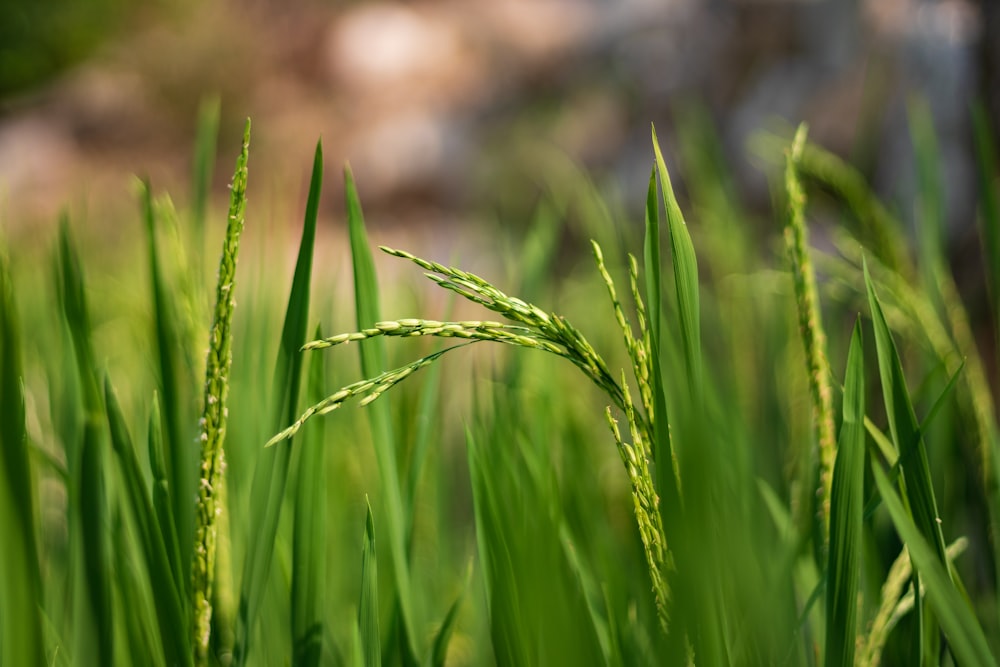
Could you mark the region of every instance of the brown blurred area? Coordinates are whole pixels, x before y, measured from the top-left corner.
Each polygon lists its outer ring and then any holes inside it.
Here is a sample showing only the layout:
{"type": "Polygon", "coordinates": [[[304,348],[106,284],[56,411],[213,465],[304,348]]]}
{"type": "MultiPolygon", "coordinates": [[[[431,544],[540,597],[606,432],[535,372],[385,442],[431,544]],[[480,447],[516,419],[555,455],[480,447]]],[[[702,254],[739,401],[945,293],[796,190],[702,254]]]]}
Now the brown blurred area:
{"type": "Polygon", "coordinates": [[[1000,116],[1000,13],[995,2],[964,0],[450,0],[338,2],[211,1],[129,10],[124,24],[76,65],[0,100],[0,213],[8,230],[52,218],[65,206],[84,210],[90,225],[134,209],[127,188],[130,174],[146,175],[182,200],[186,192],[199,101],[218,94],[223,109],[215,194],[222,199],[244,116],[252,116],[251,205],[274,195],[303,200],[313,146],[322,135],[331,190],[339,192],[336,164],[350,160],[371,222],[463,226],[475,210],[519,217],[538,195],[553,156],[565,156],[615,183],[639,204],[650,164],[649,125],[655,122],[669,154],[680,104],[710,117],[746,202],[761,209],[769,206],[766,182],[745,147],[751,133],[778,120],[810,123],[810,138],[857,164],[888,199],[905,202],[915,180],[905,105],[914,94],[927,98],[934,116],[948,194],[948,217],[959,238],[975,219],[975,178],[969,115],[971,101],[982,98],[995,122],[1000,116]]]}

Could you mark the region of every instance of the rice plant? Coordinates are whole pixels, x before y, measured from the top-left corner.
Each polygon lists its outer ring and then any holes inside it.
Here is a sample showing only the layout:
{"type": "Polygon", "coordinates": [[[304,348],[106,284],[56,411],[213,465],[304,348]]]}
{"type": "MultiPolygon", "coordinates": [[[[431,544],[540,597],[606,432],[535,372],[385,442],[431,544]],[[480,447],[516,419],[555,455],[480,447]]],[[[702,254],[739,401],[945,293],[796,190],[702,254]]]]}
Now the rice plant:
{"type": "MultiPolygon", "coordinates": [[[[294,268],[270,261],[269,236],[253,274],[237,273],[236,254],[271,233],[246,205],[249,125],[243,135],[225,225],[215,226],[208,200],[219,103],[209,102],[200,117],[191,208],[183,210],[142,181],[134,243],[147,280],[138,286],[113,279],[119,259],[103,257],[65,214],[50,263],[33,261],[30,251],[0,253],[0,660],[6,664],[304,665],[631,664],[994,664],[1000,636],[996,589],[996,425],[989,350],[982,350],[944,258],[940,179],[932,121],[917,102],[909,115],[921,182],[916,244],[853,168],[807,140],[806,129],[763,141],[781,197],[773,219],[785,242],[773,256],[740,230],[751,225],[718,162],[703,158],[712,134],[696,113],[680,114],[685,139],[672,174],[653,131],[650,177],[636,215],[599,201],[589,179],[579,186],[586,202],[546,202],[525,238],[493,245],[514,244],[514,270],[495,279],[385,245],[373,256],[353,172],[344,168],[345,215],[354,290],[342,290],[329,264],[315,261],[325,158],[316,144],[294,268]],[[382,260],[420,271],[450,299],[433,301],[395,282],[379,285],[382,260]],[[843,221],[828,232],[833,251],[809,245],[812,213],[833,200],[843,221]],[[554,263],[561,234],[573,224],[570,204],[584,208],[590,242],[554,263]],[[223,244],[215,291],[203,284],[206,241],[218,234],[223,244]],[[57,308],[32,292],[37,284],[51,284],[57,308]],[[683,209],[673,182],[687,176],[683,209]],[[382,304],[409,312],[386,317],[382,304]]],[[[986,258],[995,258],[996,161],[981,112],[977,117],[986,258]]]]}
{"type": "MultiPolygon", "coordinates": [[[[512,324],[489,321],[442,321],[413,318],[374,322],[371,327],[312,341],[302,348],[306,351],[386,337],[415,338],[428,336],[466,341],[346,386],[314,405],[267,443],[269,447],[294,435],[313,416],[330,413],[352,398],[367,406],[409,376],[450,352],[474,343],[488,341],[550,353],[571,362],[626,416],[631,442],[624,441],[609,406],[607,416],[630,481],[637,524],[644,548],[661,630],[667,635],[672,634],[670,577],[683,575],[668,542],[663,515],[680,514],[677,539],[691,538],[691,526],[684,524],[685,478],[671,448],[669,428],[653,426],[666,423],[666,410],[658,405],[663,388],[653,381],[662,371],[654,341],[661,341],[659,307],[658,217],[654,171],[647,208],[646,276],[649,299],[657,305],[649,316],[637,286],[639,272],[635,256],[629,255],[629,276],[640,331],[634,333],[619,300],[599,244],[592,242],[597,269],[605,283],[639,391],[640,402],[634,403],[624,371],[618,381],[587,339],[563,317],[505,293],[480,276],[383,246],[383,252],[415,263],[434,283],[510,320],[512,324]],[[669,488],[674,507],[664,507],[663,495],[669,488]],[[657,472],[656,481],[650,471],[658,453],[657,472]]],[[[803,126],[790,147],[786,175],[791,220],[786,230],[817,431],[820,488],[817,501],[823,553],[830,549],[826,578],[818,581],[816,590],[827,584],[826,663],[853,664],[858,634],[855,610],[861,546],[864,430],[864,394],[861,331],[857,326],[852,338],[839,447],[833,442],[834,420],[825,336],[819,317],[817,284],[811,268],[804,221],[805,199],[799,175],[806,135],[803,126]],[[834,506],[834,457],[838,460],[834,506]]],[[[879,353],[879,365],[895,456],[891,460],[901,488],[909,494],[910,515],[936,549],[941,564],[947,567],[945,545],[922,441],[899,358],[866,267],[865,276],[879,353]]],[[[697,264],[687,227],[678,208],[654,132],[653,138],[671,242],[682,355],[687,380],[685,408],[704,415],[699,328],[697,264]]],[[[697,660],[707,655],[709,663],[778,654],[758,653],[759,647],[740,646],[730,631],[716,594],[724,600],[728,591],[694,590],[691,604],[707,623],[697,629],[683,628],[683,643],[674,645],[677,659],[697,660]]],[[[937,660],[950,644],[943,643],[931,596],[927,604],[913,604],[917,625],[915,651],[920,660],[937,660]]],[[[985,646],[984,634],[974,631],[960,651],[973,653],[985,646]]],[[[917,569],[912,572],[914,591],[921,590],[917,569]]],[[[686,431],[696,439],[707,435],[702,431],[686,431]]],[[[697,569],[694,559],[682,563],[697,569]]]]}

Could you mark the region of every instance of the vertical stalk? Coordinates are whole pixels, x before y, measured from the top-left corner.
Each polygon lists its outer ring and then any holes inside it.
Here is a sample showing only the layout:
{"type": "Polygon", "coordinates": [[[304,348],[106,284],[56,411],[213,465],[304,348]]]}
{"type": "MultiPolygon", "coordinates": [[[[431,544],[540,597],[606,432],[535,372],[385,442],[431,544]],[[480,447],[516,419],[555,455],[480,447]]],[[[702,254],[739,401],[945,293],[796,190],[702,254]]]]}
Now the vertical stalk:
{"type": "Polygon", "coordinates": [[[836,453],[835,433],[828,360],[826,356],[826,338],[822,325],[814,271],[808,252],[808,235],[804,218],[806,195],[799,177],[799,168],[806,142],[807,128],[804,124],[799,126],[786,161],[786,186],[788,194],[788,218],[784,234],[792,269],[800,330],[805,350],[812,398],[820,466],[820,487],[818,491],[818,512],[823,525],[824,545],[828,542],[832,475],[836,453]]]}
{"type": "Polygon", "coordinates": [[[192,583],[194,614],[192,631],[196,665],[207,665],[212,613],[212,590],[216,558],[218,521],[224,510],[221,496],[222,478],[225,465],[223,448],[226,430],[228,383],[231,360],[232,317],[235,304],[233,294],[240,235],[244,226],[250,122],[248,118],[245,127],[243,141],[232,184],[231,202],[218,279],[215,308],[206,365],[203,416],[200,423],[201,462],[196,515],[195,547],[192,569],[192,583]]]}

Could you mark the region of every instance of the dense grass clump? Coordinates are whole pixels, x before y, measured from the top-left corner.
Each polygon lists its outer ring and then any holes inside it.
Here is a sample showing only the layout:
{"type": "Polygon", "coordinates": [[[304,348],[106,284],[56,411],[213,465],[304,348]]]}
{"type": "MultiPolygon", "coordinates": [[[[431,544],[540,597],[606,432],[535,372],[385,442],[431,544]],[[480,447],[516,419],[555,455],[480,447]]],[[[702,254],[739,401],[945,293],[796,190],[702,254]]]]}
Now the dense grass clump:
{"type": "MultiPolygon", "coordinates": [[[[324,155],[317,144],[297,260],[283,299],[285,267],[267,260],[237,276],[236,254],[260,233],[246,196],[251,171],[249,122],[238,157],[215,291],[202,284],[206,239],[214,234],[205,204],[219,109],[209,105],[202,116],[192,210],[180,213],[146,182],[140,189],[146,282],[133,286],[114,278],[115,262],[76,240],[68,217],[61,223],[53,256],[55,302],[38,296],[37,248],[0,258],[0,661],[3,665],[540,664],[993,664],[1000,640],[997,611],[998,439],[989,369],[945,260],[941,186],[930,118],[915,104],[910,115],[921,182],[915,248],[854,168],[807,141],[807,129],[757,142],[774,171],[784,249],[775,255],[748,239],[749,221],[720,172],[697,153],[704,126],[691,122],[679,164],[688,181],[690,224],[679,203],[655,134],[642,226],[600,205],[584,211],[591,245],[559,263],[560,281],[546,280],[571,217],[554,214],[580,202],[546,202],[524,240],[513,270],[496,280],[386,245],[375,261],[351,169],[344,172],[353,295],[342,294],[329,263],[315,263],[324,155]],[[433,301],[422,292],[378,284],[381,259],[417,267],[451,299],[433,301]],[[836,250],[821,252],[809,244],[811,213],[834,203],[843,222],[826,231],[836,250]]],[[[997,285],[996,159],[982,115],[977,118],[988,284],[997,285]]]]}

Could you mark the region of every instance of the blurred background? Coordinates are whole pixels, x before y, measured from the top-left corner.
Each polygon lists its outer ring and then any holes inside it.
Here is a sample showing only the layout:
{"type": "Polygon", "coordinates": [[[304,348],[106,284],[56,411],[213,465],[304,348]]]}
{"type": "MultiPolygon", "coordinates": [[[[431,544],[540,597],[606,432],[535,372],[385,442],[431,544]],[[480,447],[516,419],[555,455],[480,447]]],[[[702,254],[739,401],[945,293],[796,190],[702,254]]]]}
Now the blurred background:
{"type": "MultiPolygon", "coordinates": [[[[971,145],[970,104],[981,99],[994,122],[1000,116],[1000,12],[994,2],[965,0],[426,0],[410,2],[230,1],[129,3],[125,0],[1,0],[0,5],[0,212],[8,235],[26,231],[68,209],[94,226],[136,209],[127,188],[131,174],[149,175],[155,185],[183,198],[187,186],[198,106],[211,98],[221,102],[220,160],[214,196],[222,203],[244,116],[254,120],[251,178],[252,216],[265,216],[273,197],[303,201],[313,145],[322,136],[328,165],[351,161],[371,226],[419,233],[427,242],[447,244],[487,217],[515,227],[528,219],[541,193],[560,190],[560,176],[579,167],[636,211],[641,203],[651,161],[649,125],[655,122],[669,160],[677,158],[677,136],[693,125],[710,128],[721,161],[748,208],[770,215],[769,188],[747,142],[756,131],[808,121],[814,141],[853,162],[906,219],[915,179],[906,115],[907,100],[920,95],[930,104],[942,154],[953,251],[974,244],[975,170],[971,145]]],[[[329,193],[340,193],[338,169],[328,169],[329,193]]],[[[328,196],[323,215],[339,219],[339,204],[328,196]]]]}

